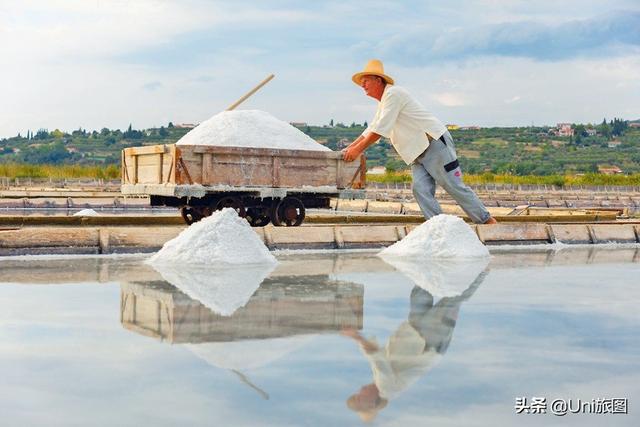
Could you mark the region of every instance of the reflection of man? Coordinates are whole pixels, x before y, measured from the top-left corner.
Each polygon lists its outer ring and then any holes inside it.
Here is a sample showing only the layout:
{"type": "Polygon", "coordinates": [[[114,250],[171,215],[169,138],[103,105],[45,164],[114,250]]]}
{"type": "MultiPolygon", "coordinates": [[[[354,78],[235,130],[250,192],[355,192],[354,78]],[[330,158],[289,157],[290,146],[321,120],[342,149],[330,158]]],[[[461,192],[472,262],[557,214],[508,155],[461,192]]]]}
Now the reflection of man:
{"type": "Polygon", "coordinates": [[[427,291],[417,286],[413,288],[410,298],[410,312],[407,321],[403,322],[389,338],[384,348],[380,348],[375,340],[367,340],[354,329],[346,330],[342,333],[352,338],[357,342],[370,364],[374,382],[364,386],[347,400],[347,406],[358,413],[363,421],[372,421],[379,411],[387,406],[389,400],[393,399],[427,373],[439,360],[447,350],[453,334],[461,304],[471,297],[486,275],[483,271],[461,295],[441,298],[435,305],[433,296],[427,291]]]}

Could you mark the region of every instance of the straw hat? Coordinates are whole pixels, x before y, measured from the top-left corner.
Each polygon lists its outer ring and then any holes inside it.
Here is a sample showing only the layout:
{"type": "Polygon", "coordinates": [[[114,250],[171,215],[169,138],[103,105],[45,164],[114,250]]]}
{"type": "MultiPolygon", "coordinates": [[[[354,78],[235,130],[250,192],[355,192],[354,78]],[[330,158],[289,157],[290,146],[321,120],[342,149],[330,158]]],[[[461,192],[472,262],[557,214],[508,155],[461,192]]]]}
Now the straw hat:
{"type": "Polygon", "coordinates": [[[368,423],[375,419],[379,411],[385,408],[388,404],[388,400],[380,396],[379,391],[375,383],[371,383],[362,387],[359,392],[349,397],[346,402],[348,407],[357,413],[361,420],[368,423]]]}
{"type": "Polygon", "coordinates": [[[373,75],[378,76],[384,79],[387,84],[394,84],[394,79],[384,73],[384,69],[383,64],[380,60],[372,59],[366,65],[363,71],[357,73],[352,76],[352,79],[354,83],[360,86],[362,77],[366,75],[373,75]]]}

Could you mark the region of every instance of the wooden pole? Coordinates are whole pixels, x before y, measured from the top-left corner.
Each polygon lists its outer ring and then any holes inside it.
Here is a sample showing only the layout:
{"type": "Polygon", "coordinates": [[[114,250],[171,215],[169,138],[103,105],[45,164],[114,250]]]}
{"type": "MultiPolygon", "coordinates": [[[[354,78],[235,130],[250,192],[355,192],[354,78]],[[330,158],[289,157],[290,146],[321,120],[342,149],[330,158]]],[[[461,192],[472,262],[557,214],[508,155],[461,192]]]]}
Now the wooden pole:
{"type": "Polygon", "coordinates": [[[230,106],[228,107],[226,111],[230,111],[234,109],[252,95],[272,79],[275,77],[274,74],[271,74],[255,87],[250,91],[235,102],[230,106]]]}

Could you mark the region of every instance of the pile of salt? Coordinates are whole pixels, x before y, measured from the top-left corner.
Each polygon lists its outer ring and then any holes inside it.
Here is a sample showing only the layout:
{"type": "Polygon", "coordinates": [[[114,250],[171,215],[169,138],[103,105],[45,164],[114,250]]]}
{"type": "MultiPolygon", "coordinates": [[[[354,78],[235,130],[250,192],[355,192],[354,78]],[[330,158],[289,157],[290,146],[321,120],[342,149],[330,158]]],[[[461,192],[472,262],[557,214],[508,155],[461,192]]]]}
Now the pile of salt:
{"type": "Polygon", "coordinates": [[[202,123],[182,137],[176,144],[181,145],[204,145],[265,148],[320,151],[331,151],[291,125],[276,118],[266,112],[257,110],[233,110],[219,113],[202,123]]]}
{"type": "Polygon", "coordinates": [[[188,265],[211,266],[249,264],[275,264],[277,261],[245,219],[239,217],[233,208],[225,208],[200,221],[193,224],[183,231],[175,238],[165,243],[160,251],[148,259],[151,264],[161,263],[177,265],[188,265]]]}
{"type": "Polygon", "coordinates": [[[415,258],[424,259],[470,258],[490,257],[488,249],[481,243],[476,234],[461,218],[455,216],[442,214],[433,217],[413,230],[403,239],[380,252],[379,255],[383,257],[415,258]]]}

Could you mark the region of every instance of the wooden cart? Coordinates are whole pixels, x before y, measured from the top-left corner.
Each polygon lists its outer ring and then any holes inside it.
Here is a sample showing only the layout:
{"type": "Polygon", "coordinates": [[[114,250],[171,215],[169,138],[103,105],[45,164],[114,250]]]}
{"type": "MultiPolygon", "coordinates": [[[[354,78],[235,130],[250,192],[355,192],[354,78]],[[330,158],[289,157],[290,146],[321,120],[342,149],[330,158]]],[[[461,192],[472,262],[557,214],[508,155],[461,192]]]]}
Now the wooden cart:
{"type": "Polygon", "coordinates": [[[294,226],[300,225],[304,219],[306,208],[328,208],[331,197],[350,198],[363,198],[367,163],[363,155],[354,162],[344,162],[341,152],[274,149],[172,144],[127,148],[122,151],[122,193],[129,195],[150,195],[151,206],[174,206],[179,208],[186,223],[191,224],[219,209],[232,207],[253,226],[263,226],[268,224],[294,226]]]}

